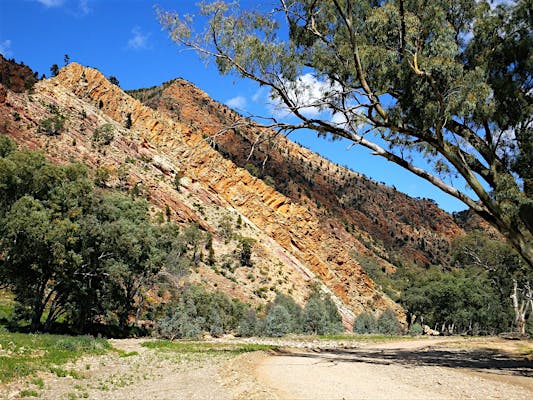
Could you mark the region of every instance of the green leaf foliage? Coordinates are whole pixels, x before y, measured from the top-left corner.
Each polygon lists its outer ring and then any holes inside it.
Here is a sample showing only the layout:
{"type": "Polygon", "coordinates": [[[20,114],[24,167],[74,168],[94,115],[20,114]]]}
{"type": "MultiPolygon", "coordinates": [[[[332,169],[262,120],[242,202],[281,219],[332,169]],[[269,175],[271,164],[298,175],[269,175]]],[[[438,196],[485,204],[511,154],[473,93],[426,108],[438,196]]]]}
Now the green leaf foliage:
{"type": "Polygon", "coordinates": [[[376,321],[374,317],[370,314],[365,312],[357,316],[355,320],[353,329],[354,333],[361,334],[368,334],[377,332],[376,321]]]}
{"type": "Polygon", "coordinates": [[[157,331],[161,337],[170,339],[183,338],[198,338],[202,332],[208,332],[213,336],[217,337],[229,332],[236,331],[239,323],[247,313],[249,306],[235,299],[231,299],[225,294],[221,292],[208,292],[200,286],[194,285],[187,285],[180,291],[178,299],[167,306],[164,317],[157,322],[157,331]]]}
{"type": "Polygon", "coordinates": [[[115,324],[122,329],[126,329],[130,317],[143,307],[144,293],[151,288],[159,271],[165,266],[170,270],[177,270],[171,255],[182,239],[176,227],[170,224],[158,225],[151,224],[146,201],[134,200],[120,193],[107,192],[94,187],[85,167],[79,164],[56,166],[47,161],[40,153],[13,150],[12,146],[2,138],[0,166],[0,277],[14,295],[16,317],[19,323],[32,331],[51,330],[59,320],[74,332],[89,332],[99,324],[115,324]]]}
{"type": "Polygon", "coordinates": [[[303,331],[306,333],[322,335],[327,334],[335,334],[343,331],[342,320],[337,308],[329,296],[324,293],[317,288],[315,288],[311,293],[305,305],[303,312],[303,331]]]}
{"type": "Polygon", "coordinates": [[[273,126],[286,135],[296,129],[311,129],[318,135],[351,141],[419,176],[459,200],[499,230],[532,268],[533,264],[533,175],[532,171],[533,59],[531,0],[492,2],[485,0],[438,0],[429,2],[416,0],[279,0],[277,6],[249,7],[243,3],[224,1],[203,2],[199,6],[199,23],[192,16],[159,10],[160,21],[175,42],[198,51],[201,57],[213,60],[221,74],[231,74],[251,80],[270,90],[270,99],[294,118],[278,122],[275,116],[273,126]]]}

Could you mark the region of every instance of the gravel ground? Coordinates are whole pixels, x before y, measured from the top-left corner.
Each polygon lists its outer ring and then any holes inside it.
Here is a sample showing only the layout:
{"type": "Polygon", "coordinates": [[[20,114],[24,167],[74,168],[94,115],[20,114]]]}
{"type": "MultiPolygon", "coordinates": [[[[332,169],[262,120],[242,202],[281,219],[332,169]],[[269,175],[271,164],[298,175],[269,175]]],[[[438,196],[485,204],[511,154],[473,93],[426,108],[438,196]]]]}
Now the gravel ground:
{"type": "Polygon", "coordinates": [[[260,361],[255,370],[255,375],[259,383],[268,387],[275,398],[280,399],[423,399],[533,399],[533,361],[507,353],[515,347],[503,341],[486,339],[467,340],[447,339],[419,340],[379,343],[362,343],[355,347],[292,350],[260,361]]]}
{"type": "Polygon", "coordinates": [[[211,340],[217,343],[258,343],[279,346],[277,351],[245,353],[241,355],[161,352],[140,346],[146,339],[110,340],[111,344],[122,351],[122,357],[114,351],[102,356],[85,357],[63,368],[76,372],[75,376],[59,377],[50,373],[41,373],[44,385],[37,385],[32,377],[0,388],[0,399],[30,398],[31,391],[41,399],[92,399],[105,400],[178,399],[251,400],[274,399],[376,399],[533,399],[533,363],[520,354],[533,350],[533,342],[513,342],[496,339],[421,338],[412,340],[320,340],[296,337],[277,339],[240,339],[228,338],[211,340]]]}

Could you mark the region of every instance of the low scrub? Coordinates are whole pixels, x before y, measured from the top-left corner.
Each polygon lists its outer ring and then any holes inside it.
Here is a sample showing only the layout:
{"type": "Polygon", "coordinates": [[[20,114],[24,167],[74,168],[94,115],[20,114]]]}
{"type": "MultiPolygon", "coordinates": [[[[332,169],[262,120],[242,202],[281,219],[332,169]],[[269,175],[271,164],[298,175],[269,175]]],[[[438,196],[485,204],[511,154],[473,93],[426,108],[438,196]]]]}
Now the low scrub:
{"type": "Polygon", "coordinates": [[[295,333],[301,333],[318,335],[339,333],[343,331],[341,317],[336,307],[330,298],[319,290],[313,290],[303,308],[294,301],[290,296],[278,293],[274,301],[268,304],[265,309],[258,311],[247,304],[231,298],[220,292],[210,293],[198,286],[191,285],[184,288],[181,292],[178,300],[168,304],[164,317],[158,320],[156,330],[160,337],[172,340],[185,338],[197,339],[204,333],[208,333],[212,336],[217,337],[227,333],[236,333],[243,337],[258,336],[277,337],[295,333]]]}
{"type": "Polygon", "coordinates": [[[261,344],[241,344],[219,343],[191,342],[175,342],[163,340],[159,340],[157,341],[146,342],[141,345],[150,349],[182,353],[220,354],[232,354],[236,355],[244,353],[265,350],[273,350],[277,348],[276,346],[261,344]]]}
{"type": "Polygon", "coordinates": [[[43,334],[28,334],[0,332],[0,383],[6,382],[41,371],[65,371],[59,366],[82,356],[92,354],[102,354],[112,348],[106,340],[94,338],[87,336],[67,336],[43,334]]]}
{"type": "Polygon", "coordinates": [[[391,309],[387,309],[377,318],[368,313],[362,313],[354,320],[354,333],[359,334],[371,334],[394,335],[399,335],[404,332],[395,312],[391,309]]]}

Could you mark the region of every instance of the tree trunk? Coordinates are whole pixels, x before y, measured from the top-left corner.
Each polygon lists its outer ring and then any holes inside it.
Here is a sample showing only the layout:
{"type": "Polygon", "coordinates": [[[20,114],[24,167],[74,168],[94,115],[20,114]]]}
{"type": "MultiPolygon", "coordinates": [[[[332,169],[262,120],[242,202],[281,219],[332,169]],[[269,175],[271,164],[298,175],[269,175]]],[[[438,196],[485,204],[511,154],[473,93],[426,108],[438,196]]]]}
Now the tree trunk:
{"type": "Polygon", "coordinates": [[[525,296],[520,296],[517,279],[515,278],[513,281],[513,291],[510,297],[513,302],[513,307],[515,314],[515,331],[522,335],[525,335],[527,310],[528,310],[530,304],[532,304],[532,291],[530,287],[529,282],[525,285],[524,291],[525,296]]]}

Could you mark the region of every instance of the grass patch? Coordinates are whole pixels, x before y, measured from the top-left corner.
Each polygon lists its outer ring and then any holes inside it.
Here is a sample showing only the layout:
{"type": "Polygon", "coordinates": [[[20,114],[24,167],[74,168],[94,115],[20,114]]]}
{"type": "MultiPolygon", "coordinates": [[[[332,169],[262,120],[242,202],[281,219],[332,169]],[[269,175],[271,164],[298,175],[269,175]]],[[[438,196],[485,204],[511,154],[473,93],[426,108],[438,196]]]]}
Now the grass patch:
{"type": "Polygon", "coordinates": [[[158,340],[158,341],[143,342],[141,346],[162,351],[167,351],[181,353],[208,354],[214,355],[219,354],[225,354],[238,355],[244,353],[265,350],[277,349],[279,347],[275,346],[262,344],[242,344],[220,343],[190,342],[158,340]]]}
{"type": "Polygon", "coordinates": [[[37,386],[41,389],[45,388],[44,387],[44,382],[42,378],[38,377],[36,377],[30,382],[33,384],[37,386]]]}
{"type": "Polygon", "coordinates": [[[6,321],[10,319],[14,309],[15,304],[14,297],[12,293],[6,290],[0,290],[0,321],[6,321]]]}
{"type": "Polygon", "coordinates": [[[526,357],[529,360],[533,360],[533,346],[532,342],[529,341],[525,343],[521,343],[518,347],[518,353],[522,356],[526,357]]]}
{"type": "Polygon", "coordinates": [[[40,397],[40,393],[35,390],[27,389],[20,391],[19,395],[21,398],[28,397],[40,397]]]}
{"type": "MultiPolygon", "coordinates": [[[[89,354],[102,354],[111,348],[107,341],[86,336],[79,336],[75,337],[58,335],[40,334],[27,334],[0,332],[0,382],[7,382],[14,379],[33,374],[37,371],[42,371],[46,370],[62,374],[63,370],[58,366],[81,356],[89,354]]],[[[73,375],[68,371],[66,375],[73,375]]]]}
{"type": "Polygon", "coordinates": [[[118,353],[118,354],[120,358],[125,358],[138,355],[139,353],[136,351],[127,352],[123,350],[117,349],[114,350],[118,353]]]}

